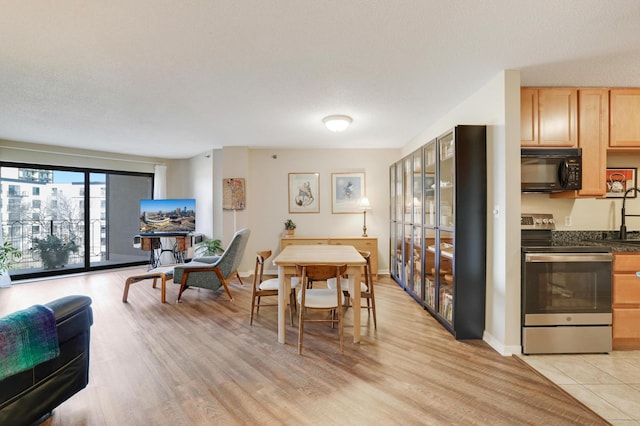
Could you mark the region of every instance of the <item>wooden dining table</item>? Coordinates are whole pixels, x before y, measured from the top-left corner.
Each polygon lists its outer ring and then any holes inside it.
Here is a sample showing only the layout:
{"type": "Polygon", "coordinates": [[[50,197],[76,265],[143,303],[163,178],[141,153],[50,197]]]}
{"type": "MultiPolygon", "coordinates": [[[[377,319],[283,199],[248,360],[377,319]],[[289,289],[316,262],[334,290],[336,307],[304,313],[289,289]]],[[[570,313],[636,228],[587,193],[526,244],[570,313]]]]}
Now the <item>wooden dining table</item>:
{"type": "MultiPolygon", "coordinates": [[[[273,263],[278,269],[278,342],[285,345],[286,310],[289,299],[291,277],[296,275],[296,264],[324,264],[339,265],[346,264],[349,281],[349,289],[353,306],[360,306],[361,296],[360,292],[361,270],[366,261],[353,246],[343,245],[290,245],[285,247],[279,255],[273,259],[273,263]]],[[[353,309],[353,343],[360,343],[360,320],[361,314],[360,309],[353,309]]]]}

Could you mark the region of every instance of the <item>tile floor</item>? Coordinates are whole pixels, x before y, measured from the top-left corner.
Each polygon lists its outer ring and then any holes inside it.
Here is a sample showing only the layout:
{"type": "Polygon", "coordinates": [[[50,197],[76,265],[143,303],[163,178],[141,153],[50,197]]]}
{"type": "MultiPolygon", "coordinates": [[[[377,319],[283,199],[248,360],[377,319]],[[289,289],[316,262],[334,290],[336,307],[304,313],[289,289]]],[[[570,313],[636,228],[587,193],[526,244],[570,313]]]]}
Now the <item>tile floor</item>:
{"type": "Polygon", "coordinates": [[[521,359],[577,399],[614,425],[640,425],[640,351],[614,351],[609,354],[544,355],[521,355],[521,359]]]}

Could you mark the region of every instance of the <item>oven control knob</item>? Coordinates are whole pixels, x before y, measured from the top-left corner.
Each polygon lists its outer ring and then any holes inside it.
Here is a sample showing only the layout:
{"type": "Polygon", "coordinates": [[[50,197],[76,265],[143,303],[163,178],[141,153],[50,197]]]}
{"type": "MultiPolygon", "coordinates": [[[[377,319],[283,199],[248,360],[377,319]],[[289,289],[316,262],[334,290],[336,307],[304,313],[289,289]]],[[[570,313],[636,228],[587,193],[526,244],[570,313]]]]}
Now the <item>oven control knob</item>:
{"type": "Polygon", "coordinates": [[[538,224],[542,223],[542,220],[538,218],[539,219],[535,219],[535,222],[538,224]]]}
{"type": "Polygon", "coordinates": [[[549,223],[548,222],[548,218],[547,220],[546,218],[541,221],[545,224],[549,223]]]}
{"type": "Polygon", "coordinates": [[[551,218],[548,220],[549,224],[554,224],[555,222],[556,221],[552,218],[551,218]]]}

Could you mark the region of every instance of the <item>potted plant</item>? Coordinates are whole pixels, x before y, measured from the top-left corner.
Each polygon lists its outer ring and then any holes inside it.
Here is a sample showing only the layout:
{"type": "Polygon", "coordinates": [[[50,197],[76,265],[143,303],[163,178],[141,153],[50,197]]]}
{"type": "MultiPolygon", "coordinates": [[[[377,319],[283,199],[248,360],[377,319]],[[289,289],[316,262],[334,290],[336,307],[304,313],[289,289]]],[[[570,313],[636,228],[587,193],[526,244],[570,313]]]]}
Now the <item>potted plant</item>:
{"type": "Polygon", "coordinates": [[[217,239],[212,239],[206,240],[200,242],[195,245],[195,253],[204,256],[213,256],[223,254],[224,250],[222,246],[221,240],[217,239]]]}
{"type": "Polygon", "coordinates": [[[34,237],[32,250],[41,260],[45,269],[53,269],[64,266],[68,261],[70,252],[78,253],[79,247],[72,238],[70,242],[65,242],[55,235],[48,235],[47,237],[42,239],[34,237]]]}
{"type": "Polygon", "coordinates": [[[294,230],[296,229],[296,225],[291,219],[287,219],[284,223],[285,231],[285,235],[290,235],[288,236],[294,235],[294,230]]]}
{"type": "Polygon", "coordinates": [[[0,275],[4,275],[6,271],[8,271],[13,261],[21,258],[22,254],[19,250],[12,245],[9,241],[5,241],[3,245],[0,248],[0,275]]]}

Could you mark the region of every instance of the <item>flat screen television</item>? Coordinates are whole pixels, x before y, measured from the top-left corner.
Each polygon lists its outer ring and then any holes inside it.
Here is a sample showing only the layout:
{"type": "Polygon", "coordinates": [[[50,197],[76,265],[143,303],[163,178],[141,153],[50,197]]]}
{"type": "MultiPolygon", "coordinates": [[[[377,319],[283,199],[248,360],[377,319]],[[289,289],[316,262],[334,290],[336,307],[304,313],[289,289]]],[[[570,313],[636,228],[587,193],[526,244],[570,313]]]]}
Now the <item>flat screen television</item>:
{"type": "Polygon", "coordinates": [[[196,216],[196,199],[144,199],[140,201],[140,235],[186,234],[195,232],[196,216]]]}

